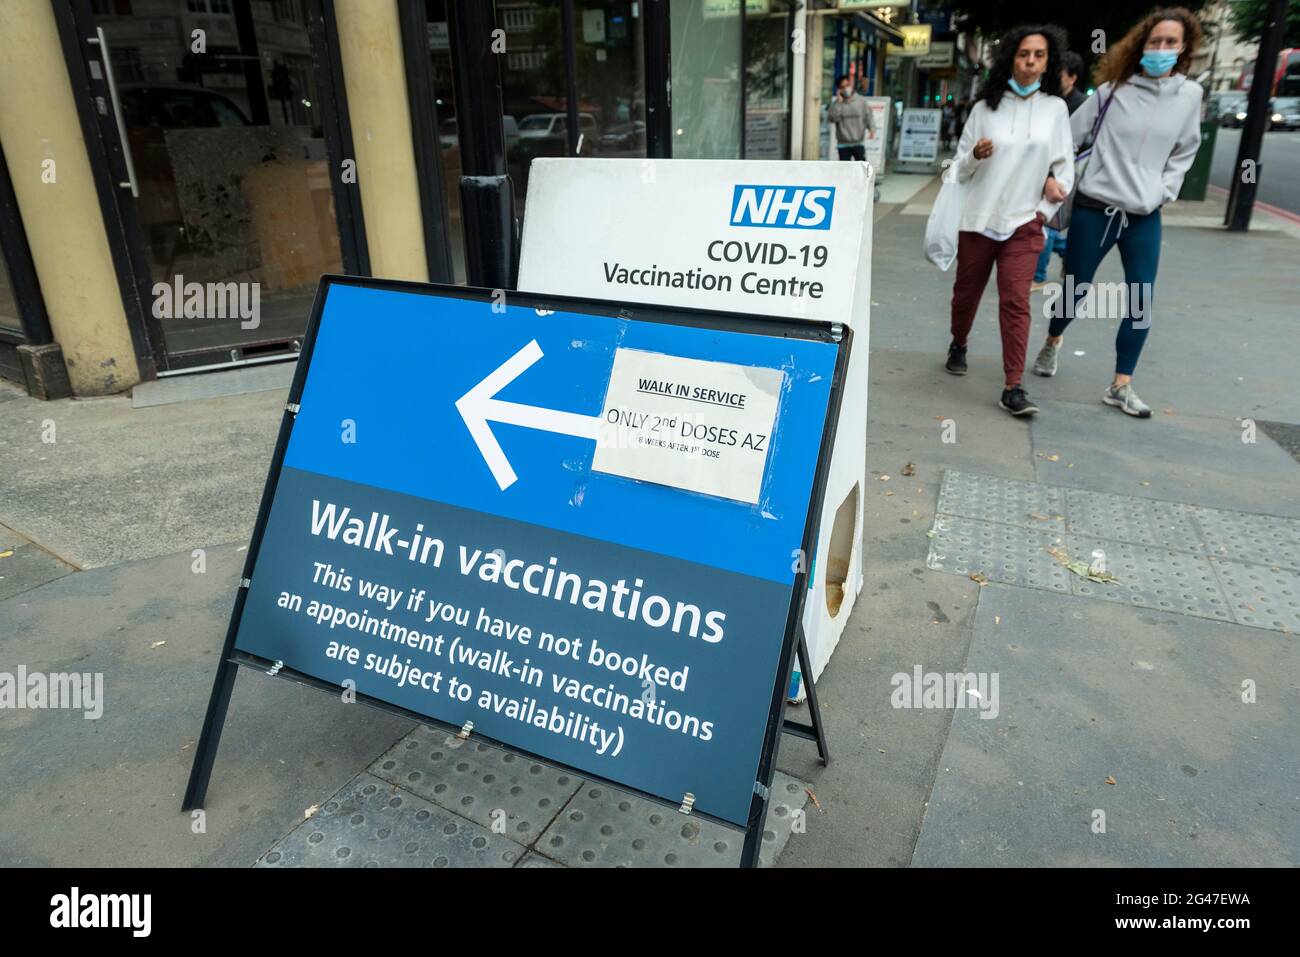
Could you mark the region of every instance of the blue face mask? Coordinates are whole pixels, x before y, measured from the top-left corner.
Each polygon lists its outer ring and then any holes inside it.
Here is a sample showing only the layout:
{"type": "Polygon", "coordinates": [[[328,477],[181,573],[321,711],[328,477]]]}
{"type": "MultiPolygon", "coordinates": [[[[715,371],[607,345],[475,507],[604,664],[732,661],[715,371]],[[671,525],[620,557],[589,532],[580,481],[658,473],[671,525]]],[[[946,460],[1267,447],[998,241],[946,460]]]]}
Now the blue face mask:
{"type": "Polygon", "coordinates": [[[1018,95],[1022,97],[1026,97],[1037,91],[1041,85],[1041,80],[1037,80],[1032,84],[1028,86],[1021,86],[1013,77],[1008,80],[1009,87],[1018,95]]]}
{"type": "Polygon", "coordinates": [[[1173,68],[1181,54],[1177,51],[1147,50],[1141,58],[1140,64],[1147,75],[1153,78],[1162,76],[1173,68]]]}

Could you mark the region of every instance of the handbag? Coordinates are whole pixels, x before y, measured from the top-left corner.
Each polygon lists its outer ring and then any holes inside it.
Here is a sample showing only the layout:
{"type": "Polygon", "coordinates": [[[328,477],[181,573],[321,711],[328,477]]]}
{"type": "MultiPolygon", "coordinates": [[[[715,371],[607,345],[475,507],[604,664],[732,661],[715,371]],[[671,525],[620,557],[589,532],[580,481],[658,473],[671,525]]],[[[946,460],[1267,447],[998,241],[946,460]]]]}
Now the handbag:
{"type": "Polygon", "coordinates": [[[1074,199],[1094,148],[1097,137],[1106,113],[1114,98],[1117,89],[1114,85],[1098,113],[1087,137],[1082,141],[1076,153],[1074,163],[1074,179],[1070,194],[1048,224],[1049,228],[1059,231],[1068,229],[1071,218],[1074,199]]]}

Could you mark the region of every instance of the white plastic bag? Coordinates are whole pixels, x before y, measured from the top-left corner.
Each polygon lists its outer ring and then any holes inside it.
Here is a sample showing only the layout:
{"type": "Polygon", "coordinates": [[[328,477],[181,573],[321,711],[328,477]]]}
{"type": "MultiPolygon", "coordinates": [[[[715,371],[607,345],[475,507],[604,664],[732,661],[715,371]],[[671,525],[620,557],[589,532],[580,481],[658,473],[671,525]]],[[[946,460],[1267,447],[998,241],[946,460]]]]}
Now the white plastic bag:
{"type": "Polygon", "coordinates": [[[958,181],[956,165],[951,163],[943,175],[943,184],[930,213],[926,227],[924,243],[924,255],[944,272],[956,261],[959,229],[963,200],[963,185],[958,181]]]}

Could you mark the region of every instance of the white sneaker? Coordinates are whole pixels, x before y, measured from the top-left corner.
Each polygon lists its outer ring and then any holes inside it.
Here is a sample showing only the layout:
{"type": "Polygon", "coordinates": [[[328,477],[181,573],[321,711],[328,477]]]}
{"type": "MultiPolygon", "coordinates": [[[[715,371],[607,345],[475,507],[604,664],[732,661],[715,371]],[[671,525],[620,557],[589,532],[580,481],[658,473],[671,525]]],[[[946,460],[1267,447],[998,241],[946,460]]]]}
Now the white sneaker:
{"type": "Polygon", "coordinates": [[[1034,362],[1032,371],[1037,375],[1045,377],[1050,377],[1056,374],[1058,367],[1058,357],[1061,348],[1061,344],[1055,345],[1048,342],[1043,345],[1034,362]]]}
{"type": "Polygon", "coordinates": [[[1103,403],[1119,408],[1128,415],[1141,418],[1149,418],[1152,414],[1149,406],[1140,399],[1129,383],[1121,385],[1112,385],[1108,387],[1103,397],[1103,403]]]}

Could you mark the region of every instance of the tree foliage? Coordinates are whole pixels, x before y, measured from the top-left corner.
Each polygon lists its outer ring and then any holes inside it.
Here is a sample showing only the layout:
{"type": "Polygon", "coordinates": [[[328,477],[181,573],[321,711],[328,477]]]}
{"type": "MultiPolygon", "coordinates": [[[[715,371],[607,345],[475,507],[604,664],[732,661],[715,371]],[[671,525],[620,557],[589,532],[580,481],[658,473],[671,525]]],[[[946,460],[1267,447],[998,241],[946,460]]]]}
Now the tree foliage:
{"type": "MultiPolygon", "coordinates": [[[[1229,21],[1233,32],[1241,42],[1256,42],[1261,38],[1266,24],[1270,0],[1237,0],[1229,4],[1229,21]]],[[[1300,2],[1293,1],[1288,3],[1282,44],[1283,48],[1300,47],[1300,2]]]]}

